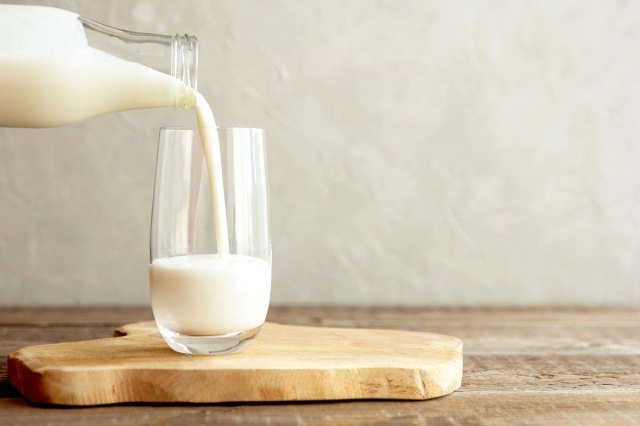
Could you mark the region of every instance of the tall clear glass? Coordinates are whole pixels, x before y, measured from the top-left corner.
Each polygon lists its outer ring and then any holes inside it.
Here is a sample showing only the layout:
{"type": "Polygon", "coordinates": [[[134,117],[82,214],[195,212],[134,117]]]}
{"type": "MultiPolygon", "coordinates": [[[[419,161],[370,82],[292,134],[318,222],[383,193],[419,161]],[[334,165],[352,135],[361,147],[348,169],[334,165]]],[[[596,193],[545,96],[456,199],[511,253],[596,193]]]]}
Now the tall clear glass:
{"type": "Polygon", "coordinates": [[[212,201],[204,158],[197,130],[188,128],[164,128],[160,130],[152,214],[150,282],[152,310],[160,332],[170,347],[177,352],[193,354],[223,354],[241,351],[258,333],[267,315],[271,284],[271,244],[269,222],[268,188],[264,134],[261,129],[239,128],[218,129],[220,143],[230,254],[226,256],[217,254],[215,232],[212,216],[212,201]]]}

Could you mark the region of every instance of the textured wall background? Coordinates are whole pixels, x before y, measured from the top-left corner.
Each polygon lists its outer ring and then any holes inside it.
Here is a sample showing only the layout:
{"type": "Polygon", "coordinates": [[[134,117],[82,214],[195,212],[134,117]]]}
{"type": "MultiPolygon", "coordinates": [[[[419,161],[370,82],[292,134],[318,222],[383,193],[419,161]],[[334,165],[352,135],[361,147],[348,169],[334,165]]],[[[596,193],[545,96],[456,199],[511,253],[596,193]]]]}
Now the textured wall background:
{"type": "MultiPolygon", "coordinates": [[[[38,1],[75,11],[111,25],[139,31],[196,34],[200,42],[199,86],[212,103],[220,125],[265,127],[268,135],[274,248],[273,303],[414,304],[639,304],[640,296],[640,3],[572,0],[545,2],[505,1],[326,1],[304,0],[254,1],[136,1],[38,1]]],[[[148,234],[158,126],[193,124],[189,111],[155,110],[113,114],[68,127],[44,130],[0,129],[0,305],[29,304],[147,303],[148,234]]]]}

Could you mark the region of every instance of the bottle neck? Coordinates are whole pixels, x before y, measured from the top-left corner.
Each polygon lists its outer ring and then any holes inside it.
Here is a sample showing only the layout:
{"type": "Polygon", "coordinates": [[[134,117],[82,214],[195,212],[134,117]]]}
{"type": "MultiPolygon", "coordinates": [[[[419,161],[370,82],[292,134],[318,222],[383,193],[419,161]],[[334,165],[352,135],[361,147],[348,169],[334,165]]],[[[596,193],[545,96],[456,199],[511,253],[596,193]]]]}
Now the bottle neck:
{"type": "Polygon", "coordinates": [[[171,49],[171,75],[179,80],[184,84],[192,89],[197,90],[198,47],[196,37],[185,34],[183,35],[176,35],[172,38],[171,49]]]}
{"type": "Polygon", "coordinates": [[[89,46],[103,51],[126,60],[142,64],[161,72],[171,75],[191,89],[197,90],[197,78],[198,50],[197,39],[194,35],[178,34],[173,36],[156,34],[134,32],[111,27],[88,18],[82,16],[78,16],[86,35],[89,46]]]}

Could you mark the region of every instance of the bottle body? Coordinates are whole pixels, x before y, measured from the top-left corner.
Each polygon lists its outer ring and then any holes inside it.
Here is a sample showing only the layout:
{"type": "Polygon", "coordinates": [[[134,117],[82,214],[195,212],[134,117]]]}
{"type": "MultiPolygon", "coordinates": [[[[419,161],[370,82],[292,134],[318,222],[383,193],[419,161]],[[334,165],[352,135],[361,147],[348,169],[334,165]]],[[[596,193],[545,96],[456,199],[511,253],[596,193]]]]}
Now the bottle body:
{"type": "Polygon", "coordinates": [[[0,49],[0,127],[50,127],[73,123],[104,113],[131,109],[161,107],[192,107],[195,101],[197,50],[195,38],[187,36],[167,36],[133,33],[111,28],[66,11],[47,7],[0,5],[0,40],[5,40],[0,49]]]}
{"type": "Polygon", "coordinates": [[[0,127],[53,127],[81,121],[105,113],[142,108],[167,107],[191,107],[195,101],[194,91],[173,77],[134,63],[115,65],[85,58],[69,61],[54,58],[45,60],[21,60],[3,61],[0,67],[0,127]]]}

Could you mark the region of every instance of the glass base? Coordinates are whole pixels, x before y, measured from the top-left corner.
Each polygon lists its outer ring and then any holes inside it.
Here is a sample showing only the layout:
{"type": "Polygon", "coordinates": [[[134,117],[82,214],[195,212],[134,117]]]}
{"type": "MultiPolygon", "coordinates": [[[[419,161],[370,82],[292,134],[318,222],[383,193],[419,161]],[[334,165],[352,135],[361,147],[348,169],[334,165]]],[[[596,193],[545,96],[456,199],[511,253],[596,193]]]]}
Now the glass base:
{"type": "Polygon", "coordinates": [[[170,348],[177,352],[186,354],[199,355],[220,355],[237,353],[246,349],[251,342],[258,334],[262,326],[257,327],[249,330],[214,336],[189,336],[174,332],[156,323],[160,333],[170,348]]]}

